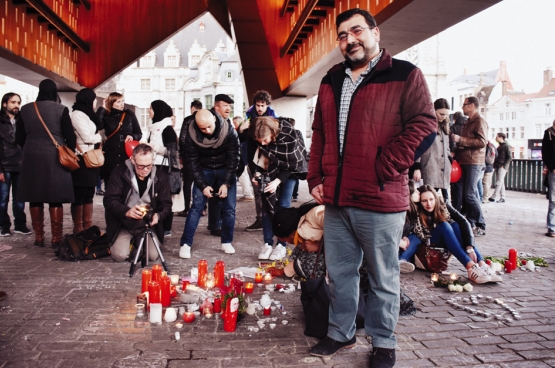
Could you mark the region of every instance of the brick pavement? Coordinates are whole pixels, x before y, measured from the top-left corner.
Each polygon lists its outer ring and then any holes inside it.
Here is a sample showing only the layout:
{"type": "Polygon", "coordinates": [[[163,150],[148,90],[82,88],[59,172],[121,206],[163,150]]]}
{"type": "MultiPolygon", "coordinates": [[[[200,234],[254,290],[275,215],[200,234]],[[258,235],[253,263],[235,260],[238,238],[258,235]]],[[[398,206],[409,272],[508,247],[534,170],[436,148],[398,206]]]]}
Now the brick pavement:
{"type": "MultiPolygon", "coordinates": [[[[248,316],[239,324],[236,333],[225,333],[220,319],[198,320],[180,330],[182,340],[176,341],[171,338],[176,329],[174,323],[138,328],[134,327],[135,297],[140,287],[140,276],[128,277],[129,263],[117,264],[108,259],[71,263],[57,260],[49,248],[39,249],[32,246],[32,236],[16,235],[0,239],[0,289],[8,292],[8,298],[0,303],[0,367],[284,367],[364,367],[371,348],[362,331],[357,332],[358,342],[356,347],[325,360],[309,356],[308,350],[317,340],[303,336],[302,311],[299,300],[300,292],[290,294],[272,293],[272,297],[281,301],[288,314],[279,316],[275,330],[266,328],[258,333],[248,332],[247,327],[255,324],[256,317],[248,316]],[[283,319],[290,321],[286,326],[278,322],[283,319]]],[[[415,301],[418,311],[415,316],[401,317],[396,331],[398,342],[397,355],[398,367],[555,367],[555,297],[552,290],[555,279],[553,268],[536,273],[517,271],[504,277],[504,284],[475,285],[473,293],[502,298],[522,313],[522,320],[509,323],[490,318],[476,317],[450,307],[445,301],[452,296],[444,289],[430,287],[429,274],[419,271],[401,277],[403,290],[415,301]]],[[[476,240],[482,254],[501,256],[511,247],[545,257],[550,264],[555,264],[555,240],[544,236],[547,201],[540,195],[508,191],[506,204],[486,204],[487,235],[476,240]]],[[[218,259],[224,259],[228,269],[241,266],[255,266],[262,233],[242,231],[254,219],[252,202],[239,202],[235,238],[236,255],[226,256],[219,249],[219,240],[207,234],[205,216],[201,221],[190,261],[178,258],[178,242],[184,222],[183,218],[175,217],[173,237],[167,238],[163,250],[172,273],[186,274],[201,258],[208,259],[211,268],[218,259]]],[[[95,222],[103,227],[101,197],[95,197],[95,222]]],[[[456,260],[450,264],[449,271],[464,274],[463,267],[456,260]]],[[[71,217],[66,206],[65,229],[70,230],[71,217]]],[[[301,200],[308,199],[306,184],[301,184],[301,200]]],[[[479,307],[494,310],[499,306],[490,303],[479,307]]],[[[256,288],[254,297],[262,293],[256,288]]]]}

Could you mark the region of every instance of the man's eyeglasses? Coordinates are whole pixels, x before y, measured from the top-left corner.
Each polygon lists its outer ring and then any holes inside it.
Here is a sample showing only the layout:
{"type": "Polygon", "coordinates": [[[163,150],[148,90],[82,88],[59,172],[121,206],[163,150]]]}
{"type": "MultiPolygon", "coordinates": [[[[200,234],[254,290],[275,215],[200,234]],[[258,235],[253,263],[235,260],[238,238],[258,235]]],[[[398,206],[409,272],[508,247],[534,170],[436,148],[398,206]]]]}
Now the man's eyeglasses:
{"type": "Polygon", "coordinates": [[[136,169],[138,170],[151,169],[153,166],[153,164],[147,165],[141,165],[135,164],[136,169]]]}
{"type": "Polygon", "coordinates": [[[345,32],[343,32],[339,34],[336,40],[341,43],[346,42],[349,34],[353,35],[355,38],[361,35],[362,31],[366,29],[371,29],[375,27],[366,27],[356,26],[345,32]]]}

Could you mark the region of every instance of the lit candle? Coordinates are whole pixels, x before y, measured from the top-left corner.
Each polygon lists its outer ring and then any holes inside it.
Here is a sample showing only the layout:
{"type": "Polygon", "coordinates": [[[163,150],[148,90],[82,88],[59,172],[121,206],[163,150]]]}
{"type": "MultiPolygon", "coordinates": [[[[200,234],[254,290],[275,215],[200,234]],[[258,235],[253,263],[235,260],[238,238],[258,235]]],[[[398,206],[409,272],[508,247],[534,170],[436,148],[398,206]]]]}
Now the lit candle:
{"type": "Polygon", "coordinates": [[[207,273],[205,276],[204,281],[204,285],[207,290],[212,289],[215,285],[215,281],[214,274],[212,273],[207,273]]]}
{"type": "Polygon", "coordinates": [[[211,318],[213,314],[213,307],[211,306],[205,306],[203,309],[203,313],[206,319],[207,318],[211,318]]]}
{"type": "Polygon", "coordinates": [[[152,268],[152,274],[151,281],[156,281],[158,282],[160,280],[162,271],[162,266],[159,264],[154,264],[152,268]]]}
{"type": "Polygon", "coordinates": [[[195,320],[195,316],[193,312],[185,312],[183,315],[183,319],[185,323],[191,323],[195,320]]]}
{"type": "Polygon", "coordinates": [[[268,273],[266,274],[265,274],[263,279],[264,283],[264,284],[268,284],[271,283],[272,279],[272,275],[268,273]]]}
{"type": "Polygon", "coordinates": [[[254,287],[254,283],[250,282],[246,282],[248,283],[245,283],[245,292],[248,294],[252,294],[253,292],[254,287]]]}
{"type": "Polygon", "coordinates": [[[457,280],[458,278],[458,274],[456,273],[451,273],[450,275],[450,279],[453,281],[457,280]]]}
{"type": "Polygon", "coordinates": [[[263,280],[263,274],[261,272],[257,272],[255,275],[255,282],[257,283],[261,283],[263,280]]]}
{"type": "Polygon", "coordinates": [[[264,308],[263,315],[267,316],[271,314],[271,309],[269,306],[268,308],[264,308]]]}
{"type": "Polygon", "coordinates": [[[436,273],[432,273],[431,276],[431,281],[435,283],[436,281],[437,283],[439,279],[439,275],[436,273]]]}

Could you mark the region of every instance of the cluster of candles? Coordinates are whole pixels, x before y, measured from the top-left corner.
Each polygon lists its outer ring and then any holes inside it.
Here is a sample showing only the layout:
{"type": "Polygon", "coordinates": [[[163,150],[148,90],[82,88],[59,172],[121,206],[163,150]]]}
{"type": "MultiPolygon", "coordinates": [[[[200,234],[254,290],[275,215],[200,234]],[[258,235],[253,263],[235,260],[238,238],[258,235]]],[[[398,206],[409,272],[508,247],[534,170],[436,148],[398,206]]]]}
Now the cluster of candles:
{"type": "Polygon", "coordinates": [[[495,299],[490,296],[485,297],[480,294],[476,295],[472,294],[470,298],[465,298],[457,297],[447,300],[447,303],[456,309],[466,311],[474,315],[480,316],[485,318],[489,318],[493,316],[498,320],[503,320],[509,323],[513,322],[513,319],[520,320],[521,316],[519,312],[515,309],[511,307],[501,299],[495,299]],[[484,299],[488,302],[494,302],[499,305],[512,314],[512,318],[510,317],[505,317],[503,314],[499,313],[486,312],[485,310],[478,310],[462,304],[471,302],[474,305],[479,305],[480,303],[479,299],[484,299]]]}
{"type": "MultiPolygon", "coordinates": [[[[434,285],[439,281],[440,275],[437,273],[432,273],[431,276],[431,281],[434,285]]],[[[452,273],[451,272],[450,277],[451,282],[455,281],[459,279],[459,275],[456,273],[452,273]]]]}

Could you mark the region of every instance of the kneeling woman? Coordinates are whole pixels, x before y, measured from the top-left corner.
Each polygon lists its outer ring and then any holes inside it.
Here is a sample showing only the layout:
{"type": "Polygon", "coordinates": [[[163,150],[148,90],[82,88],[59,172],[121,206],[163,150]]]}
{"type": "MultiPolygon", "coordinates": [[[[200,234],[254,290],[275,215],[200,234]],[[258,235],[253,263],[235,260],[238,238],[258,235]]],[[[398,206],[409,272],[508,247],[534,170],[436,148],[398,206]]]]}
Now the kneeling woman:
{"type": "Polygon", "coordinates": [[[412,238],[408,247],[400,256],[400,260],[408,260],[415,254],[419,244],[428,240],[436,246],[447,248],[466,268],[468,272],[468,278],[478,284],[490,282],[498,282],[502,281],[501,277],[495,274],[486,263],[476,247],[472,245],[473,239],[466,239],[467,246],[463,247],[463,237],[461,233],[461,226],[469,226],[463,216],[450,206],[446,206],[438,197],[436,191],[430,185],[425,185],[417,189],[420,194],[420,203],[417,207],[418,213],[412,232],[418,239],[412,238]],[[458,222],[452,220],[457,218],[458,222]]]}

